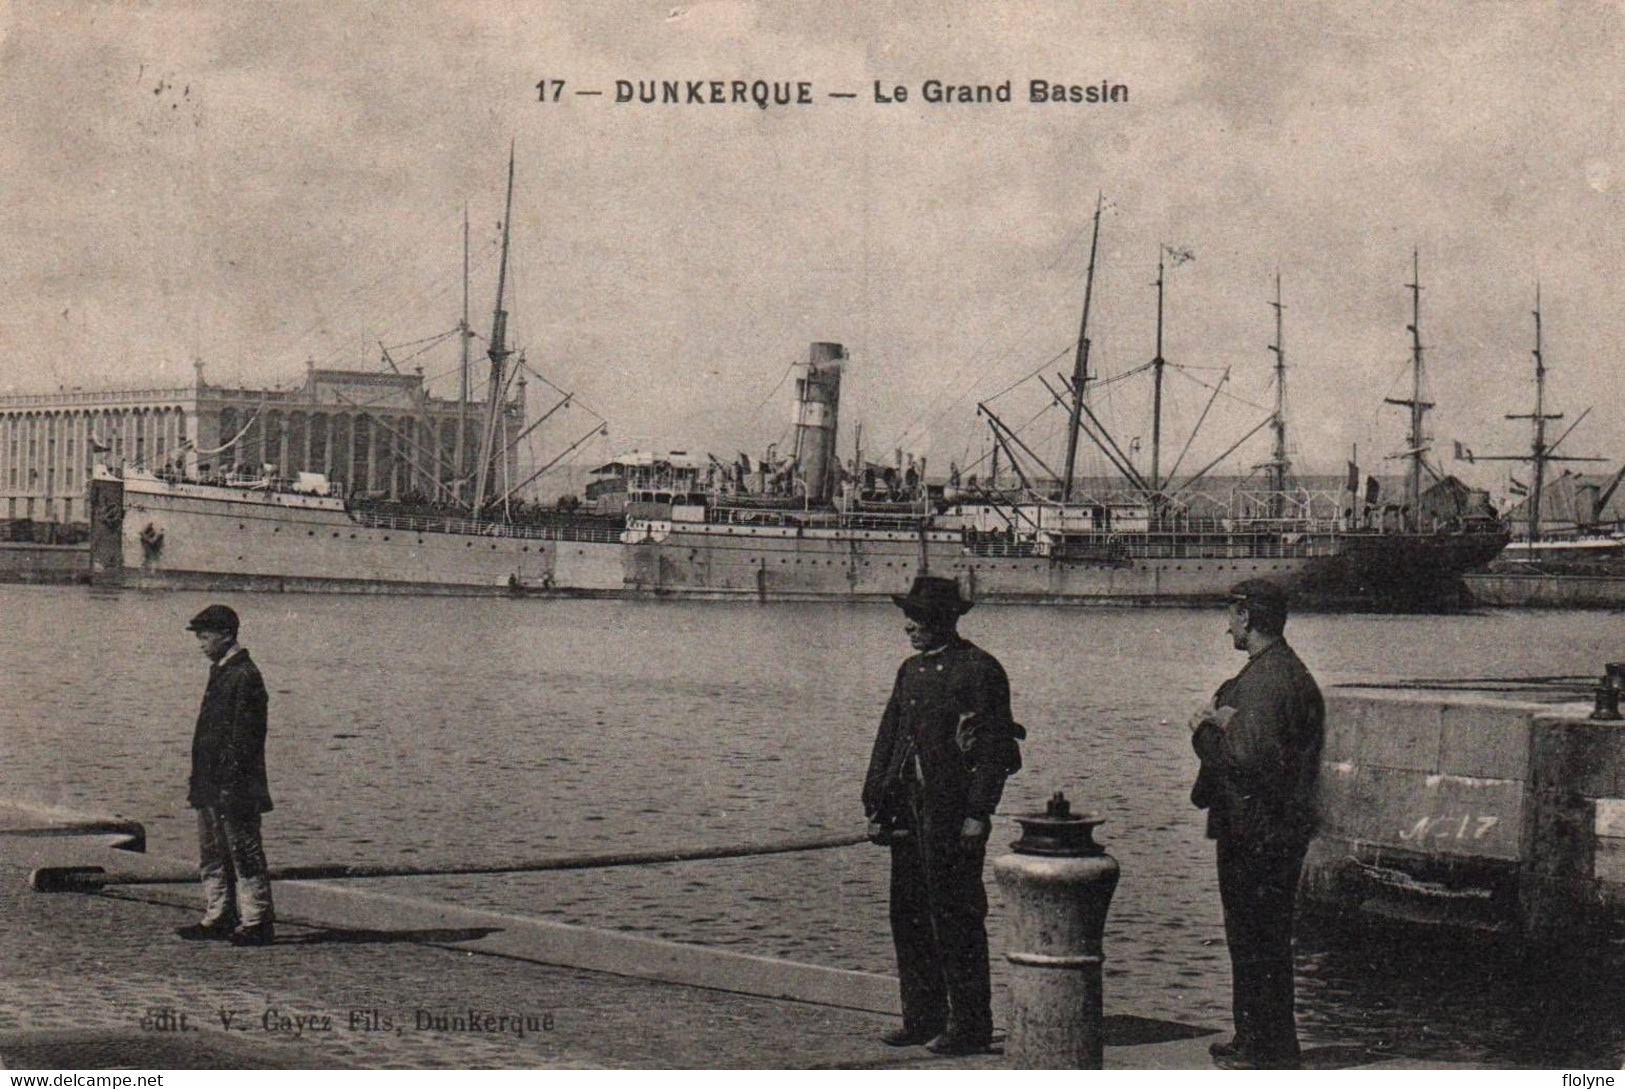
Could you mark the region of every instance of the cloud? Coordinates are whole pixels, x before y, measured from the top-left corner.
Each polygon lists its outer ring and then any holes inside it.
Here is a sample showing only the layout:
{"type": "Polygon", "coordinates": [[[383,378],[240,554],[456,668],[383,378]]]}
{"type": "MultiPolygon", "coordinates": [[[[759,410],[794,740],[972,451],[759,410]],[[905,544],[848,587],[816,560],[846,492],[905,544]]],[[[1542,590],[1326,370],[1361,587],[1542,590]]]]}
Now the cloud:
{"type": "MultiPolygon", "coordinates": [[[[980,440],[973,404],[1060,352],[1076,334],[1093,196],[1109,196],[1094,303],[1095,360],[1106,374],[1140,364],[1152,354],[1154,257],[1164,242],[1199,254],[1170,280],[1167,357],[1187,364],[1234,368],[1236,388],[1258,392],[1267,376],[1272,274],[1284,275],[1295,418],[1309,463],[1336,467],[1349,442],[1392,443],[1400,428],[1374,409],[1406,355],[1410,250],[1421,249],[1438,430],[1514,435],[1494,419],[1527,381],[1528,308],[1536,275],[1547,285],[1555,374],[1575,404],[1606,395],[1625,330],[1611,298],[1622,250],[1619,9],[1606,5],[1082,5],[314,4],[14,7],[0,55],[0,178],[4,183],[0,386],[33,387],[47,353],[73,382],[116,384],[187,375],[195,353],[219,376],[263,383],[296,378],[307,355],[334,365],[374,365],[378,347],[450,328],[461,314],[461,211],[471,209],[476,326],[488,321],[506,147],[515,140],[519,159],[509,311],[530,356],[613,418],[617,431],[691,447],[761,446],[784,430],[783,405],[762,403],[788,361],[815,339],[843,340],[854,352],[849,411],[877,444],[904,432],[929,433],[939,462],[980,440]],[[618,106],[572,93],[631,79],[809,79],[860,98],[804,108],[618,106]],[[1123,81],[1131,91],[1126,107],[930,106],[917,93],[926,78],[969,83],[1123,81]],[[874,81],[916,90],[907,105],[874,104],[874,81]],[[538,103],[535,83],[565,78],[565,102],[538,103]]],[[[1143,397],[1124,388],[1110,403],[1128,429],[1144,423],[1143,397]]],[[[1603,419],[1596,430],[1603,446],[1625,441],[1625,422],[1603,419]]],[[[1189,456],[1217,453],[1226,440],[1218,427],[1189,456]]]]}

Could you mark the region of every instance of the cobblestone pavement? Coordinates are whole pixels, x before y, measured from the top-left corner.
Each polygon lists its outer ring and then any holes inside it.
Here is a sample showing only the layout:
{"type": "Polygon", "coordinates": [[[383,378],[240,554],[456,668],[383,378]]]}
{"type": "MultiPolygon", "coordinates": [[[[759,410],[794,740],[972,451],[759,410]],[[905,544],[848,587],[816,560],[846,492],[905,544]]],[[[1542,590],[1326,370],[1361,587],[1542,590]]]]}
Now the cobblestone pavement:
{"type": "MultiPolygon", "coordinates": [[[[0,964],[0,1055],[8,1065],[95,1065],[414,1068],[587,1067],[759,1067],[874,1066],[920,1061],[918,1052],[900,1054],[874,1042],[894,1022],[882,1016],[550,967],[456,949],[456,931],[359,931],[283,924],[269,949],[182,942],[172,930],[193,920],[195,912],[140,896],[36,894],[26,886],[26,869],[0,861],[0,964]],[[492,1031],[468,1030],[470,1014],[492,1031]],[[506,1029],[486,1017],[508,1015],[506,1029]]],[[[997,1055],[953,1065],[999,1065],[997,1055]]]]}

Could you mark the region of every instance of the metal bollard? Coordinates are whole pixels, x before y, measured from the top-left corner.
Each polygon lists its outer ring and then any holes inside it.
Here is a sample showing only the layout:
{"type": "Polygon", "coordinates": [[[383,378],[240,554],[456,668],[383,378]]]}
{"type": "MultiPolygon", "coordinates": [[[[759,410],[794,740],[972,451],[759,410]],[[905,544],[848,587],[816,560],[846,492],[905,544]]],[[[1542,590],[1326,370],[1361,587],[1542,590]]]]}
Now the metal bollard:
{"type": "Polygon", "coordinates": [[[1604,674],[1595,690],[1595,706],[1590,718],[1597,721],[1620,721],[1622,717],[1620,707],[1621,695],[1625,690],[1625,662],[1606,663],[1604,674]]]}
{"type": "Polygon", "coordinates": [[[1119,866],[1091,837],[1101,817],[1073,815],[1065,795],[1056,791],[1044,813],[1016,816],[1024,831],[1009,853],[994,861],[995,876],[1010,913],[1009,949],[1005,955],[1013,967],[1009,988],[1012,1006],[1007,1051],[1012,1066],[1029,1069],[1099,1069],[1103,1067],[1102,972],[1102,937],[1109,906],[1119,878],[1119,866]]]}

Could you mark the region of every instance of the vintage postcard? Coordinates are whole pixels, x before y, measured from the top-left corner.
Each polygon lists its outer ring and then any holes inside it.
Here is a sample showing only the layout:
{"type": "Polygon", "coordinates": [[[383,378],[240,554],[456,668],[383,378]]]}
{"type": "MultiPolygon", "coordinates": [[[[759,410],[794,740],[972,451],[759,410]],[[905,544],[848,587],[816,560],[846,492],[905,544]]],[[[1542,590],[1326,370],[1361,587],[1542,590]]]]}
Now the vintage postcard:
{"type": "Polygon", "coordinates": [[[14,1070],[121,1071],[130,1081],[191,1069],[797,1068],[1482,1069],[1617,1070],[1625,1056],[1617,943],[1625,910],[1624,428],[1617,404],[1625,13],[1617,3],[1269,3],[199,3],[13,3],[0,10],[0,675],[0,1061],[14,1070]]]}

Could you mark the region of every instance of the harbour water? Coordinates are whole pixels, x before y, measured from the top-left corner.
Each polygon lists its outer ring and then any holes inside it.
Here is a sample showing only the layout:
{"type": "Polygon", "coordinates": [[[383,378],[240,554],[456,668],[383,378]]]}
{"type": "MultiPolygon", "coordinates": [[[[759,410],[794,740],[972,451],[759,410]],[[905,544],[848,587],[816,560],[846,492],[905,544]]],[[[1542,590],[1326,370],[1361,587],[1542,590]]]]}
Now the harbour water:
{"type": "MultiPolygon", "coordinates": [[[[907,643],[892,607],[426,599],[244,594],[231,597],[271,691],[270,775],[277,806],[265,823],[272,865],[338,862],[445,863],[728,843],[858,830],[858,793],[875,725],[907,643]]],[[[1218,1027],[1228,1024],[1229,974],[1210,846],[1187,796],[1196,767],[1184,721],[1240,663],[1216,610],[982,608],[968,615],[961,630],[1002,659],[1012,678],[1016,716],[1029,728],[1025,769],[1009,783],[1002,814],[1032,809],[1057,788],[1109,820],[1098,836],[1124,867],[1107,932],[1107,1009],[1218,1027]]],[[[0,794],[9,799],[143,821],[153,853],[186,860],[194,853],[193,815],[184,805],[190,734],[207,667],[184,625],[206,596],[0,586],[0,607],[10,630],[0,646],[0,794]]],[[[1618,1065],[1625,1056],[1625,954],[1599,949],[1585,970],[1523,963],[1509,950],[1380,935],[1314,934],[1302,942],[1300,1016],[1307,1037],[1453,1063],[1618,1065]]],[[[554,874],[370,882],[374,888],[842,967],[890,971],[884,851],[863,846],[806,855],[554,874]]],[[[1287,634],[1323,684],[1375,678],[1591,673],[1621,655],[1619,614],[1486,612],[1452,616],[1297,616],[1287,634]]],[[[996,966],[1003,917],[996,893],[991,924],[996,966]]],[[[1013,838],[1013,823],[999,820],[994,848],[1013,838]]]]}

